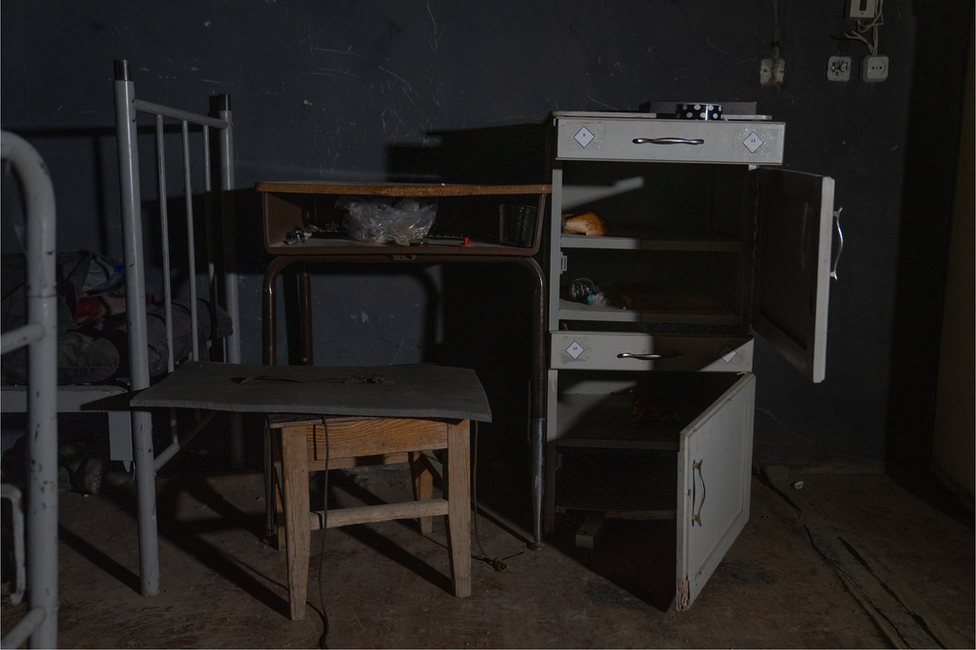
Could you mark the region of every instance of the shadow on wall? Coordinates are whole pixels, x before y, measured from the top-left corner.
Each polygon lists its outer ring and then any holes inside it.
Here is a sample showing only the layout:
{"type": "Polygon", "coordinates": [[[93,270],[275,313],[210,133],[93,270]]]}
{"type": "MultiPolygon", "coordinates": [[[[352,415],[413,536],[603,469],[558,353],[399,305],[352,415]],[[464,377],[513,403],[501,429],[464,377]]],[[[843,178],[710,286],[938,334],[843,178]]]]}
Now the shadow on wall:
{"type": "MultiPolygon", "coordinates": [[[[481,426],[478,453],[481,460],[511,462],[528,468],[529,451],[530,383],[532,367],[532,312],[533,280],[523,267],[508,263],[444,264],[441,269],[442,334],[436,344],[427,348],[426,361],[473,368],[484,385],[492,409],[493,423],[481,426]]],[[[519,124],[479,129],[428,132],[432,146],[392,145],[387,148],[388,178],[399,181],[487,184],[529,184],[546,182],[545,132],[541,121],[537,124],[519,124]]],[[[484,217],[465,216],[443,226],[491,240],[497,233],[497,212],[486,207],[484,217]]]]}

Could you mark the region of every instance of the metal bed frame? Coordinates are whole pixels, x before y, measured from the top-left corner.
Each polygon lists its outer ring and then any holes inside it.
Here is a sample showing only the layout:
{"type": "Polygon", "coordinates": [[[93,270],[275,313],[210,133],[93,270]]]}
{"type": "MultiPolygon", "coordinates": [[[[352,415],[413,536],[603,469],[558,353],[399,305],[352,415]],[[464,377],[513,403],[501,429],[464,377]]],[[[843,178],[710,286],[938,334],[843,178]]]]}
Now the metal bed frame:
{"type": "Polygon", "coordinates": [[[11,602],[19,604],[29,581],[29,611],[2,639],[2,647],[19,647],[29,637],[32,648],[53,648],[57,646],[58,612],[58,500],[57,375],[56,214],[53,186],[46,166],[37,151],[23,139],[4,131],[0,137],[0,154],[15,170],[20,179],[27,212],[27,324],[0,336],[0,351],[5,354],[28,345],[28,451],[29,465],[26,526],[26,540],[30,548],[24,572],[23,520],[20,490],[11,485],[3,485],[3,497],[11,500],[13,508],[16,569],[15,588],[11,590],[11,602]]]}
{"type": "MultiPolygon", "coordinates": [[[[137,99],[128,60],[116,60],[114,88],[122,215],[123,254],[128,327],[129,351],[147,350],[147,321],[145,303],[145,261],[142,229],[137,117],[140,112],[155,116],[157,172],[162,240],[164,297],[170,354],[168,372],[174,372],[171,320],[170,253],[168,235],[167,193],[163,119],[177,120],[181,125],[184,192],[186,204],[188,263],[192,331],[197,332],[197,303],[190,131],[198,127],[202,133],[202,144],[208,272],[211,303],[215,305],[221,293],[223,306],[233,322],[233,334],[224,340],[223,360],[240,364],[240,329],[235,231],[229,193],[234,187],[233,158],[233,126],[229,95],[217,96],[217,117],[211,117],[137,99]],[[215,198],[220,208],[219,224],[222,239],[219,244],[222,261],[223,287],[217,287],[218,270],[211,236],[211,206],[215,198]],[[219,165],[219,187],[214,189],[211,182],[210,131],[216,130],[219,165]]],[[[158,454],[154,452],[151,411],[131,409],[131,423],[139,534],[141,593],[147,597],[159,593],[159,569],[155,482],[156,472],[208,423],[207,418],[182,435],[173,430],[170,445],[158,454]]],[[[130,353],[130,393],[134,394],[150,386],[150,371],[147,355],[130,353]]],[[[238,447],[240,439],[240,416],[232,420],[238,447]]],[[[192,359],[199,360],[200,351],[194,335],[192,359]]]]}

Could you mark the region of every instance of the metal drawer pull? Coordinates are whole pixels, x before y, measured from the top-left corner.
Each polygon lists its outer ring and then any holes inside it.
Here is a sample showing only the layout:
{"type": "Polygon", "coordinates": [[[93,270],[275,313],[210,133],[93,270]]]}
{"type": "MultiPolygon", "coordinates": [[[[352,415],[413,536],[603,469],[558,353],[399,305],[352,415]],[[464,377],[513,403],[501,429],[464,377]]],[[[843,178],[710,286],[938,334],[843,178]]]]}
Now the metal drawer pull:
{"type": "Polygon", "coordinates": [[[616,358],[632,358],[640,360],[654,360],[671,358],[672,359],[682,359],[683,357],[680,353],[668,354],[647,353],[647,354],[623,352],[618,354],[616,358]]]}
{"type": "Polygon", "coordinates": [[[840,223],[840,217],[843,207],[842,207],[833,213],[838,239],[838,248],[834,257],[831,271],[829,275],[833,279],[838,280],[837,269],[840,257],[843,249],[844,241],[843,234],[840,223]]]}
{"type": "Polygon", "coordinates": [[[662,138],[635,138],[633,141],[634,144],[656,144],[671,145],[675,144],[698,145],[704,144],[704,139],[692,139],[673,137],[664,137],[662,138]]]}

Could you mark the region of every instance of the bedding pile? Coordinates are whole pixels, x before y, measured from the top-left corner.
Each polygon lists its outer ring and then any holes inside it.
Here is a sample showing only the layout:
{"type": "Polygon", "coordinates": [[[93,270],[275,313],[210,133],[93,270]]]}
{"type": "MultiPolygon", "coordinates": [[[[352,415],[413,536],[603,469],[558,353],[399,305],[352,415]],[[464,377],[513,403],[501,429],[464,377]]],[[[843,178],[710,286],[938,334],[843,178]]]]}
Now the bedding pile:
{"type": "MultiPolygon", "coordinates": [[[[123,269],[121,262],[87,251],[58,254],[57,266],[58,320],[58,384],[63,385],[113,382],[128,377],[128,344],[123,269]]],[[[24,257],[19,255],[2,255],[0,266],[0,288],[2,295],[0,306],[0,327],[4,333],[26,323],[26,282],[24,257]]],[[[169,350],[166,338],[164,305],[147,294],[148,357],[151,376],[165,374],[169,350]]],[[[189,301],[173,300],[173,346],[177,362],[188,357],[192,349],[192,332],[189,301]]],[[[211,326],[216,323],[216,338],[227,337],[232,331],[231,319],[220,307],[213,308],[205,300],[198,300],[198,335],[202,351],[212,335],[211,326]]],[[[11,385],[25,383],[27,378],[27,347],[3,356],[0,371],[0,384],[11,385]]]]}

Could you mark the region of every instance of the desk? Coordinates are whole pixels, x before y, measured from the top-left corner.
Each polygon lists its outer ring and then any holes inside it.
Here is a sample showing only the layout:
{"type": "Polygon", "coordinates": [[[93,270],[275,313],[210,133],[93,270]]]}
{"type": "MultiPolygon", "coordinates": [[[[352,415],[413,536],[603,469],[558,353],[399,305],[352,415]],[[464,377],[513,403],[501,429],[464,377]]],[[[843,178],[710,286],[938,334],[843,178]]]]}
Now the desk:
{"type": "MultiPolygon", "coordinates": [[[[447,263],[512,263],[526,269],[533,281],[531,404],[532,499],[534,523],[534,548],[541,548],[546,402],[546,285],[544,272],[533,257],[539,250],[547,198],[551,191],[551,185],[460,185],[456,184],[352,183],[322,181],[258,182],[255,189],[261,193],[265,249],[274,256],[265,274],[263,286],[263,364],[274,365],[277,358],[276,286],[279,275],[290,265],[300,262],[299,290],[300,339],[303,365],[313,365],[313,344],[311,318],[311,277],[307,267],[311,264],[392,263],[442,264],[447,263]],[[472,247],[454,244],[400,245],[370,245],[346,238],[311,237],[298,243],[284,243],[289,232],[336,220],[339,214],[334,207],[336,198],[342,195],[396,197],[420,197],[436,199],[479,202],[490,196],[502,201],[505,197],[532,196],[538,206],[531,246],[521,247],[492,243],[491,237],[473,238],[472,247]]],[[[491,232],[485,217],[467,217],[483,233],[491,232]]]]}

